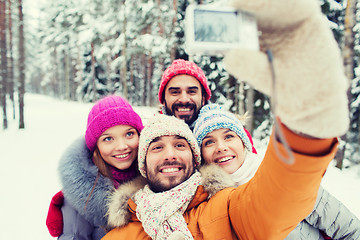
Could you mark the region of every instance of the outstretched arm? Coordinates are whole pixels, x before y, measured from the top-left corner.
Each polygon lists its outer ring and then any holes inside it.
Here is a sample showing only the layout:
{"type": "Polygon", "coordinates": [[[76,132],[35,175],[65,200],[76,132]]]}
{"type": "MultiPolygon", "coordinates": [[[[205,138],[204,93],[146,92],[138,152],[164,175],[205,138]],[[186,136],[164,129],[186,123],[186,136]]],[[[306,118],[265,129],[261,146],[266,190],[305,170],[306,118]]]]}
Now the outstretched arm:
{"type": "Polygon", "coordinates": [[[247,183],[237,188],[231,196],[229,208],[230,218],[233,224],[235,232],[240,236],[245,236],[249,239],[284,239],[296,226],[301,221],[310,214],[314,207],[318,190],[323,176],[329,163],[333,158],[336,152],[337,146],[337,138],[323,139],[305,138],[294,133],[283,125],[281,125],[282,130],[294,155],[295,163],[290,165],[283,162],[279,157],[278,153],[275,148],[279,149],[280,154],[286,154],[286,149],[275,138],[271,138],[263,161],[254,177],[247,183]]]}

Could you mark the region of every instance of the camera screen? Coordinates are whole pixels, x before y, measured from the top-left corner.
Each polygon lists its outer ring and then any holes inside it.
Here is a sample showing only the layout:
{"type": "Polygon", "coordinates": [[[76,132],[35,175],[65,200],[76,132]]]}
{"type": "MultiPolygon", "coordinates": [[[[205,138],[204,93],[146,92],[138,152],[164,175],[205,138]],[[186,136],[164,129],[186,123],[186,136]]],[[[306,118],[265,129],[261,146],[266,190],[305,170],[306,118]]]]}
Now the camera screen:
{"type": "Polygon", "coordinates": [[[237,12],[221,11],[216,11],[200,9],[194,9],[194,31],[195,41],[206,42],[234,43],[239,42],[239,29],[237,26],[237,12]]]}

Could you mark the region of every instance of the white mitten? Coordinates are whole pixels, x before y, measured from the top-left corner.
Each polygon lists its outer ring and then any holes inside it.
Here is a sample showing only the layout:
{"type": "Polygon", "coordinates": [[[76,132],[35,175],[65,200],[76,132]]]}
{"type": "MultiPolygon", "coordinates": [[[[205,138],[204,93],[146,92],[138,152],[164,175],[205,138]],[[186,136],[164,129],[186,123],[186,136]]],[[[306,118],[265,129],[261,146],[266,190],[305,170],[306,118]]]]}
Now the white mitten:
{"type": "Polygon", "coordinates": [[[257,52],[238,49],[229,51],[225,56],[226,67],[229,72],[240,80],[246,81],[256,89],[266,94],[272,98],[272,75],[270,65],[265,52],[268,48],[272,51],[275,73],[276,113],[284,124],[295,132],[300,132],[314,137],[323,138],[337,137],[345,134],[349,126],[349,118],[347,92],[349,83],[344,74],[342,57],[339,48],[327,23],[326,18],[321,12],[318,0],[234,0],[232,6],[253,13],[257,17],[259,31],[261,31],[260,42],[261,51],[257,52]]]}

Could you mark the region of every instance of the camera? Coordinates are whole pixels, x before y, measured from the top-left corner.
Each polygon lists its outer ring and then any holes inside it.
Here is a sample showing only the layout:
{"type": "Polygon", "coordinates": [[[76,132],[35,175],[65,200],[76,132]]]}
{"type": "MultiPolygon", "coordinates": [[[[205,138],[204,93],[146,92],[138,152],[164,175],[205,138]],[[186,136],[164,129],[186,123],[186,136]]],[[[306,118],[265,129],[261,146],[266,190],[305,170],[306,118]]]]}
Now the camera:
{"type": "Polygon", "coordinates": [[[258,30],[255,16],[247,12],[237,10],[230,7],[219,7],[218,5],[210,4],[205,4],[203,5],[190,5],[186,8],[185,19],[185,50],[190,54],[194,54],[198,53],[211,55],[222,54],[231,49],[237,48],[241,48],[253,50],[259,50],[258,30]]]}

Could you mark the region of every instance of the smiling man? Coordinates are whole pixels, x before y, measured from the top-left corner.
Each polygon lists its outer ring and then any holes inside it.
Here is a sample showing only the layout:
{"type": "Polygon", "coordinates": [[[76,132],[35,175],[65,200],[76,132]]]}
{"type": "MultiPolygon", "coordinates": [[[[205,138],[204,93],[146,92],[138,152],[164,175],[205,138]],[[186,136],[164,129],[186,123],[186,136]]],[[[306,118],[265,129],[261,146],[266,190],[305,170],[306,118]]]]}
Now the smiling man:
{"type": "Polygon", "coordinates": [[[194,172],[193,158],[191,148],[185,137],[182,137],[177,135],[173,136],[163,136],[155,138],[150,144],[146,158],[147,175],[148,183],[152,191],[157,192],[161,192],[169,190],[187,180],[194,172]]]}
{"type": "Polygon", "coordinates": [[[196,168],[201,164],[200,151],[198,145],[192,132],[185,122],[171,116],[163,115],[159,115],[150,120],[145,131],[144,137],[140,139],[139,146],[138,161],[140,173],[146,178],[150,188],[153,192],[163,192],[171,189],[184,182],[192,176],[196,168]]]}
{"type": "Polygon", "coordinates": [[[183,119],[189,126],[196,120],[201,107],[207,104],[211,96],[211,92],[204,73],[195,63],[181,59],[177,59],[165,70],[162,77],[158,95],[160,103],[163,104],[163,113],[167,115],[172,115],[179,119],[183,119]]]}

